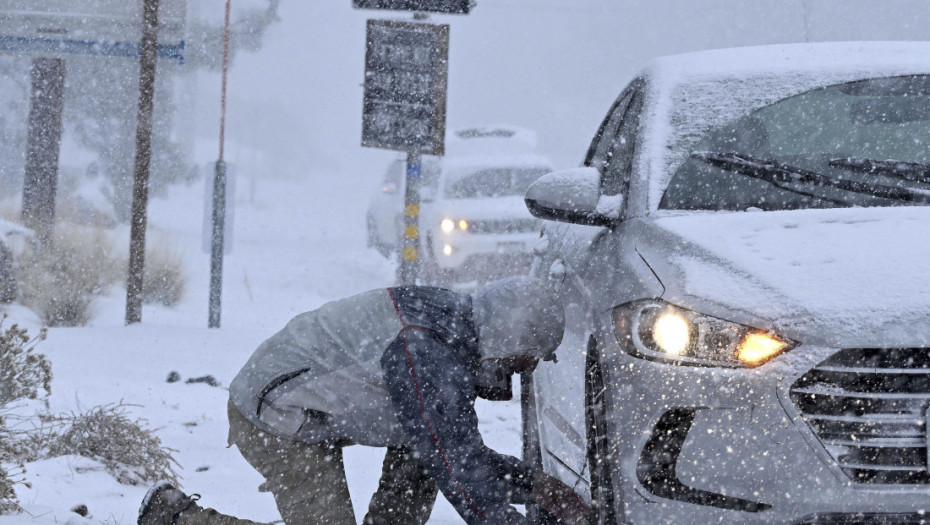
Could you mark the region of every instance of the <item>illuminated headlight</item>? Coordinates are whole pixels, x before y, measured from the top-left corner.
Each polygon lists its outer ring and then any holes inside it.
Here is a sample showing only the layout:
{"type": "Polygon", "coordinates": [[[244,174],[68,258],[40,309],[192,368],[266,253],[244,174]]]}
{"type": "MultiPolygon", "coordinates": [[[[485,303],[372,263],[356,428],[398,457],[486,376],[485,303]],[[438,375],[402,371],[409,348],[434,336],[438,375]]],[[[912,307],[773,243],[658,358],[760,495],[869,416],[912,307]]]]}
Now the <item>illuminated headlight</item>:
{"type": "Polygon", "coordinates": [[[450,234],[456,230],[456,228],[465,231],[468,229],[469,225],[467,221],[463,219],[460,219],[457,221],[451,218],[445,218],[440,221],[440,228],[445,234],[450,234]]]}
{"type": "Polygon", "coordinates": [[[454,250],[453,246],[449,244],[445,244],[443,247],[443,254],[447,256],[451,256],[453,254],[454,250]]]}
{"type": "Polygon", "coordinates": [[[614,330],[619,343],[632,354],[649,359],[686,364],[738,367],[753,367],[761,365],[795,347],[797,343],[773,333],[708,316],[659,301],[645,301],[618,306],[613,311],[614,330]]]}

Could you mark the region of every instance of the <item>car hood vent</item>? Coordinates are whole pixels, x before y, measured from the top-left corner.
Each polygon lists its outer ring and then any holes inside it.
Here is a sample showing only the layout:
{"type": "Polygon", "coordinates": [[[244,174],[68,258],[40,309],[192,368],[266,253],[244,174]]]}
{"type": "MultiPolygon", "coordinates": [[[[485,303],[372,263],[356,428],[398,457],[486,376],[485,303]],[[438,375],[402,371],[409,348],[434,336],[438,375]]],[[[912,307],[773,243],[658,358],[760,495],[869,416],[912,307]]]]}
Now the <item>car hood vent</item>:
{"type": "Polygon", "coordinates": [[[819,364],[795,382],[790,391],[790,397],[805,420],[843,471],[856,483],[871,484],[929,484],[927,418],[930,405],[930,348],[896,348],[892,349],[845,349],[819,364]]]}

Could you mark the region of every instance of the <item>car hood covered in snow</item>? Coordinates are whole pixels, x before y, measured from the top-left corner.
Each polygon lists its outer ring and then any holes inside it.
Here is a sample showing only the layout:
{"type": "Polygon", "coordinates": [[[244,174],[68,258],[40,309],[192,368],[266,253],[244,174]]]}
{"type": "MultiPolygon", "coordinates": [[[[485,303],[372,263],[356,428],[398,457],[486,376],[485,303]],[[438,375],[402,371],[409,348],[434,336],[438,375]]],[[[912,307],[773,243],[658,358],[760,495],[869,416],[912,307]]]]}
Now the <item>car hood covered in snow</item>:
{"type": "Polygon", "coordinates": [[[476,199],[446,199],[434,201],[424,204],[425,212],[437,221],[445,217],[456,219],[476,220],[497,219],[529,219],[533,218],[527,209],[522,196],[499,197],[476,199]]]}
{"type": "Polygon", "coordinates": [[[665,286],[664,299],[675,304],[766,329],[773,329],[803,342],[841,346],[924,346],[930,344],[930,207],[901,207],[729,213],[692,213],[647,220],[636,248],[665,286]]]}

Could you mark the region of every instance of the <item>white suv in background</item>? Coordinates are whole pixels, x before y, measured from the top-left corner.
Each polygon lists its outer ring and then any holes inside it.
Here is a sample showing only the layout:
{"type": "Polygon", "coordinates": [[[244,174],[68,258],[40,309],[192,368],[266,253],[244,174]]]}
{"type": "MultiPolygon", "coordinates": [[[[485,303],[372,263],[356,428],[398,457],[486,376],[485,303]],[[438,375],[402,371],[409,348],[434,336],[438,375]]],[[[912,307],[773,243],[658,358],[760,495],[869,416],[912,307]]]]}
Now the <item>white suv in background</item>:
{"type": "MultiPolygon", "coordinates": [[[[446,143],[447,156],[441,158],[422,156],[420,235],[421,281],[428,284],[450,285],[527,273],[532,257],[532,247],[539,235],[541,222],[528,213],[522,198],[529,185],[553,168],[550,160],[535,151],[535,132],[511,126],[492,126],[457,130],[449,134],[446,143]]],[[[386,171],[379,189],[371,196],[367,217],[368,244],[387,257],[396,257],[402,241],[406,160],[400,157],[391,163],[386,171]]]]}
{"type": "Polygon", "coordinates": [[[448,155],[444,158],[437,183],[424,191],[421,209],[421,274],[425,282],[443,285],[475,281],[479,282],[500,277],[527,273],[532,259],[532,248],[539,236],[542,223],[528,212],[522,198],[530,185],[553,169],[551,161],[535,151],[535,134],[531,131],[504,126],[458,130],[447,142],[448,155]]]}

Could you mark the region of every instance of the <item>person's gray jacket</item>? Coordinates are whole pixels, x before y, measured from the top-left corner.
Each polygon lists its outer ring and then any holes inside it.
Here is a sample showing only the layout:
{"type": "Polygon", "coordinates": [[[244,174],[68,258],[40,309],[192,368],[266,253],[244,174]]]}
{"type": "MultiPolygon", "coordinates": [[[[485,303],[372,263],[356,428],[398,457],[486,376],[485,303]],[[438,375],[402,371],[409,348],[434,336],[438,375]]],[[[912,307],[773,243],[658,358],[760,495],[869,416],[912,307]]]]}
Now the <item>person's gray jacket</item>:
{"type": "Polygon", "coordinates": [[[357,443],[376,446],[411,445],[447,499],[468,523],[519,524],[526,521],[509,503],[525,503],[531,494],[532,469],[512,457],[499,454],[483,445],[474,408],[480,356],[470,296],[438,288],[412,286],[375,290],[327,304],[318,309],[295,317],[286,327],[261,345],[230,385],[231,400],[246,418],[262,429],[285,438],[315,442],[357,443]]]}

